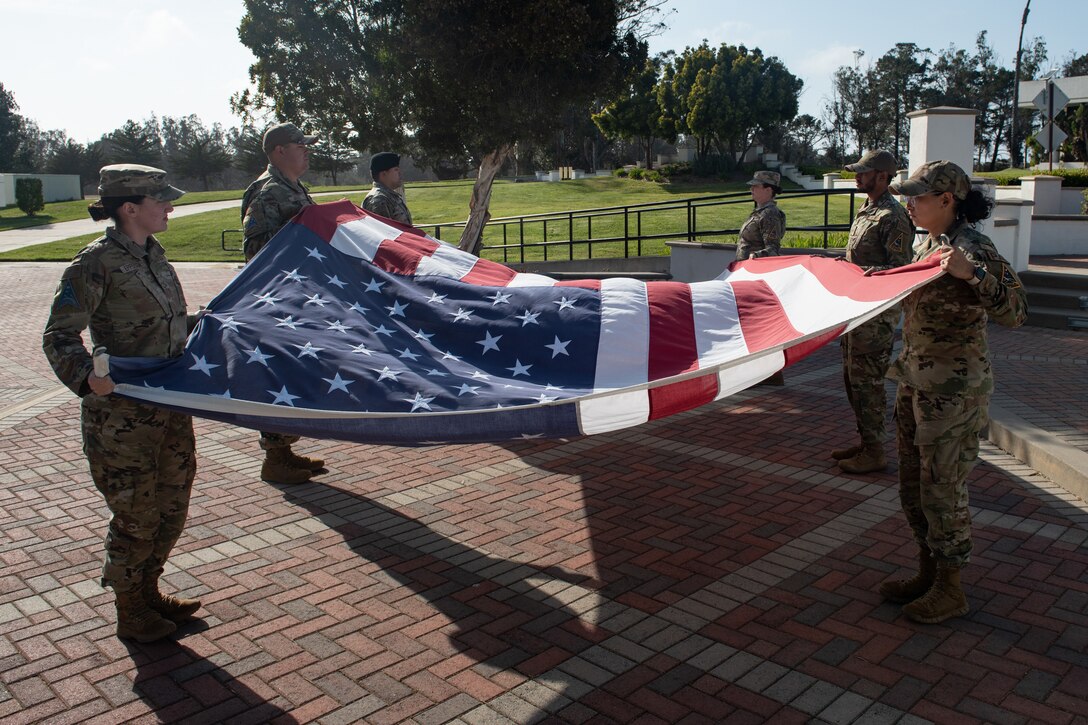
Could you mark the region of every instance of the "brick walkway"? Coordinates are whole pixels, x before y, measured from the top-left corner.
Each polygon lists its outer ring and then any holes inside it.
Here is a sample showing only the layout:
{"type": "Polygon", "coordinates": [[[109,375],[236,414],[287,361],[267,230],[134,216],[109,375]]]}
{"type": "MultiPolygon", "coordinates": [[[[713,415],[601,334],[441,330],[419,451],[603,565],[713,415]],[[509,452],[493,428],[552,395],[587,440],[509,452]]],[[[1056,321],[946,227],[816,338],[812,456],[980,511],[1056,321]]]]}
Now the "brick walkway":
{"type": "MultiPolygon", "coordinates": [[[[232,722],[415,723],[641,722],[1088,723],[1088,506],[988,443],[971,480],[976,552],[965,575],[972,612],[940,626],[915,625],[876,595],[879,582],[911,565],[912,543],[899,509],[894,472],[865,478],[840,476],[825,452],[851,439],[853,422],[840,387],[838,348],[828,347],[786,371],[786,387],[756,389],[695,411],[623,432],[577,440],[412,449],[307,441],[304,450],[327,458],[330,470],[319,481],[292,488],[259,483],[256,433],[198,419],[199,468],[189,521],[165,577],[169,586],[203,599],[202,619],[182,627],[177,640],[145,646],[116,640],[112,596],[97,585],[107,511],[90,481],[80,449],[77,400],[57,383],[40,352],[40,333],[60,265],[0,265],[0,310],[5,345],[0,350],[0,723],[232,722]]],[[[993,334],[1001,400],[1073,437],[1087,434],[1088,334],[1024,329],[993,334]]],[[[234,273],[230,267],[182,266],[189,304],[204,303],[234,273]]]]}

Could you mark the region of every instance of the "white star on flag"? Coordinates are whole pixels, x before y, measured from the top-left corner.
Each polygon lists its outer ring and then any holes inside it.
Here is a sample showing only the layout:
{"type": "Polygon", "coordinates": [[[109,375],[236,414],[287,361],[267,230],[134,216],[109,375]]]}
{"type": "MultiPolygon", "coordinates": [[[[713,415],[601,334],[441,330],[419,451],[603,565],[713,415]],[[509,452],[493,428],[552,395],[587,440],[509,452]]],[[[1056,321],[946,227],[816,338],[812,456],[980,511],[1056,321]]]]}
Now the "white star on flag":
{"type": "Polygon", "coordinates": [[[484,354],[490,350],[494,349],[494,350],[499,351],[498,341],[503,337],[502,335],[492,336],[489,330],[485,330],[485,339],[476,342],[484,347],[481,354],[484,354]]]}
{"type": "Polygon", "coordinates": [[[546,348],[552,350],[552,358],[553,358],[560,354],[570,356],[566,349],[567,345],[569,345],[571,341],[561,341],[556,335],[555,338],[554,343],[543,346],[546,348]]]}
{"type": "Polygon", "coordinates": [[[271,355],[263,354],[258,346],[252,350],[246,351],[249,356],[247,363],[257,362],[266,366],[267,367],[268,365],[266,361],[274,356],[271,355]]]}
{"type": "Polygon", "coordinates": [[[217,364],[211,364],[207,362],[205,356],[197,356],[193,354],[195,364],[188,369],[193,370],[197,370],[204,373],[210,377],[211,375],[211,370],[220,366],[217,364]]]}
{"type": "Polygon", "coordinates": [[[293,400],[298,398],[300,396],[291,395],[287,390],[285,384],[279,392],[272,390],[266,391],[275,397],[273,404],[284,403],[290,407],[294,407],[293,400]]]}
{"type": "Polygon", "coordinates": [[[339,372],[337,372],[333,379],[322,378],[325,382],[331,384],[328,393],[331,393],[335,390],[341,390],[346,393],[350,391],[346,387],[356,381],[352,380],[346,380],[342,378],[339,372]]]}
{"type": "Polygon", "coordinates": [[[426,410],[431,410],[429,403],[434,400],[434,397],[423,397],[421,393],[417,392],[415,398],[405,398],[404,400],[412,404],[411,412],[414,412],[419,409],[422,408],[426,410]]]}

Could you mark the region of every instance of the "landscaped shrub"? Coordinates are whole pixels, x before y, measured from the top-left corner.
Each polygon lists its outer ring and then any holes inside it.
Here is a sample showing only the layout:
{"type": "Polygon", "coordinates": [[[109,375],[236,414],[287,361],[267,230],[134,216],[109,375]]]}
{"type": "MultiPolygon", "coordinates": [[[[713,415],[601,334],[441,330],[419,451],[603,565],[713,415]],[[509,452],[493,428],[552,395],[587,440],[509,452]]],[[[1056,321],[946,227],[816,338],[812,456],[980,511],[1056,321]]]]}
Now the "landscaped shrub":
{"type": "Polygon", "coordinates": [[[629,170],[628,176],[632,179],[637,180],[641,180],[644,175],[644,170],[640,168],[636,167],[629,170]]]}
{"type": "Polygon", "coordinates": [[[1083,200],[1082,202],[1081,213],[1088,215],[1088,187],[1082,193],[1083,200]]]}
{"type": "Polygon", "coordinates": [[[16,203],[19,209],[23,211],[27,216],[34,216],[35,212],[40,211],[44,209],[44,202],[42,190],[42,181],[39,179],[27,178],[20,178],[16,180],[16,203]]]}
{"type": "Polygon", "coordinates": [[[628,176],[628,169],[620,167],[614,170],[614,175],[621,178],[624,178],[628,176]]]}
{"type": "Polygon", "coordinates": [[[1045,171],[1037,171],[1022,169],[1008,169],[997,172],[976,172],[977,175],[995,179],[998,185],[1005,186],[1019,186],[1021,177],[1026,176],[1045,175],[1062,177],[1062,187],[1088,187],[1088,169],[1057,169],[1045,171]]]}

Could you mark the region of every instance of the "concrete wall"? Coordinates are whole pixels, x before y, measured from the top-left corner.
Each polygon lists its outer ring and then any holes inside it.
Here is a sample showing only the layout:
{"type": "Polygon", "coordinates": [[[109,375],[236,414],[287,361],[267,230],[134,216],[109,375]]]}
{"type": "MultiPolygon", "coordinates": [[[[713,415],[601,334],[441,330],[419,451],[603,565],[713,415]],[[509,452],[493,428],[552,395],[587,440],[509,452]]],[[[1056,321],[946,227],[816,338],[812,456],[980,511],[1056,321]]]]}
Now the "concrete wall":
{"type": "Polygon", "coordinates": [[[82,198],[79,175],[45,174],[0,174],[0,206],[8,206],[16,204],[16,180],[22,178],[36,178],[42,180],[42,187],[43,197],[46,202],[76,200],[82,198]]]}
{"type": "Polygon", "coordinates": [[[1088,216],[1080,215],[1033,215],[1031,221],[1031,233],[1030,252],[1034,255],[1088,255],[1088,216]]]}

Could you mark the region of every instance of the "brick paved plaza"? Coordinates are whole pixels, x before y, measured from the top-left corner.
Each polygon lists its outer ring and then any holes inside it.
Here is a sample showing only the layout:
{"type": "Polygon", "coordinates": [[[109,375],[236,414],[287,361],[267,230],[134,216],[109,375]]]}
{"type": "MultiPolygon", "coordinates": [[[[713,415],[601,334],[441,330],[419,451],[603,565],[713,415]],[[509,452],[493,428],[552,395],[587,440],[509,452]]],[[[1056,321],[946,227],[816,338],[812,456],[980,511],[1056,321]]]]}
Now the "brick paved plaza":
{"type": "MultiPolygon", "coordinates": [[[[261,483],[257,433],[197,419],[199,465],[189,521],[165,575],[166,586],[203,599],[202,618],[181,628],[174,642],[129,645],[114,637],[113,595],[98,585],[107,510],[90,481],[79,438],[78,400],[55,380],[40,350],[41,334],[60,264],[0,265],[0,723],[534,723],[792,723],[1088,723],[1088,505],[989,443],[970,480],[976,551],[964,576],[972,612],[938,626],[914,625],[875,593],[879,582],[913,564],[914,546],[899,509],[894,471],[870,477],[841,476],[826,452],[852,439],[853,420],[841,388],[838,346],[829,346],[787,370],[785,388],[758,387],[720,403],[623,432],[575,440],[407,449],[309,440],[300,449],[327,459],[329,473],[295,488],[261,483]]],[[[1052,426],[1072,444],[1088,448],[1088,334],[1027,328],[993,333],[1000,405],[1052,426]]],[[[206,302],[236,271],[229,265],[178,265],[191,307],[206,302]]]]}

